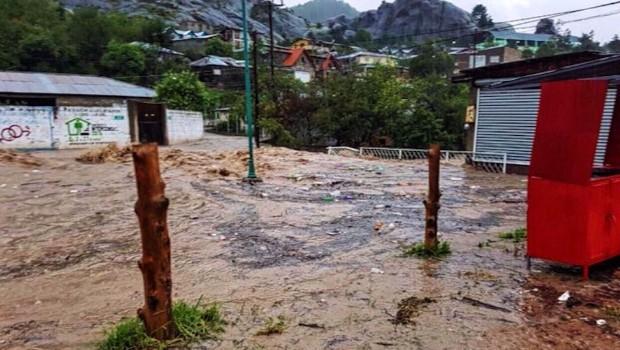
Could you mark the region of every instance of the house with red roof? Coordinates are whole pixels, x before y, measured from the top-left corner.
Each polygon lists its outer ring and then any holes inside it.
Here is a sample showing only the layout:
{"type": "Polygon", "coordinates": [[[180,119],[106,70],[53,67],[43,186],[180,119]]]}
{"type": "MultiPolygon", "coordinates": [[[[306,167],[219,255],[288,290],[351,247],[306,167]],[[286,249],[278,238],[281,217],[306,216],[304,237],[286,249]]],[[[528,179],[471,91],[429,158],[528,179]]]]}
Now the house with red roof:
{"type": "Polygon", "coordinates": [[[297,79],[305,83],[307,83],[314,79],[317,68],[315,61],[308,51],[303,48],[295,48],[290,50],[290,52],[281,65],[282,68],[292,72],[297,79]]]}

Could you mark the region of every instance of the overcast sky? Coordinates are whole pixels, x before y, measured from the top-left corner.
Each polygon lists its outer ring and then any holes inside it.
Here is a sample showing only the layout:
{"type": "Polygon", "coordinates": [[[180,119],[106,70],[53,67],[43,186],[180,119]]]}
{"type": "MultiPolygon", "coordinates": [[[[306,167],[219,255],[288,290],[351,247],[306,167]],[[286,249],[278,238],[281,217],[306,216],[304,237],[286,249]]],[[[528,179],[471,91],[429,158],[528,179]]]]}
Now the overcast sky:
{"type": "MultiPolygon", "coordinates": [[[[559,12],[587,7],[612,2],[612,0],[485,0],[452,0],[451,2],[467,11],[471,10],[478,3],[484,3],[493,18],[496,22],[559,12]]],[[[574,35],[579,35],[583,32],[595,31],[596,39],[604,42],[609,41],[614,34],[620,34],[620,13],[611,16],[567,24],[562,28],[571,30],[574,35]]],[[[620,11],[620,4],[564,16],[558,18],[566,21],[611,12],[620,11]]],[[[382,0],[344,0],[360,11],[375,9],[381,4],[382,0]]],[[[308,0],[283,0],[288,6],[306,2],[308,0]]],[[[522,31],[533,31],[533,29],[527,29],[522,31]]]]}

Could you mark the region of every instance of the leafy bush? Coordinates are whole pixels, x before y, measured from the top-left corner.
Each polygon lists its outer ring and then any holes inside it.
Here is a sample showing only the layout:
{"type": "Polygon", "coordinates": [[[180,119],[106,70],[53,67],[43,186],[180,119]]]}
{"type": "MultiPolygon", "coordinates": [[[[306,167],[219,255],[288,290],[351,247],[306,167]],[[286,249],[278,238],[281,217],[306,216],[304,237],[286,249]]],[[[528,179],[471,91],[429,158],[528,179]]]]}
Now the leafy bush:
{"type": "Polygon", "coordinates": [[[445,241],[439,243],[436,247],[428,250],[423,242],[410,245],[404,247],[403,252],[404,256],[409,257],[415,256],[421,258],[440,258],[451,254],[451,251],[449,243],[445,241]]]}

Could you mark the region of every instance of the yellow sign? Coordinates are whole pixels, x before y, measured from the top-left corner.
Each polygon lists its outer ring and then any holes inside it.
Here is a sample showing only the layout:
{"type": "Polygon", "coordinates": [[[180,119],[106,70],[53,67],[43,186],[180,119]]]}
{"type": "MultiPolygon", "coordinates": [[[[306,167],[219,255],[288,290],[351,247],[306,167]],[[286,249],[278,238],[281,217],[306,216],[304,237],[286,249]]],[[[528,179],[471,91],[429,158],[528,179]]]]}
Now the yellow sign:
{"type": "Polygon", "coordinates": [[[468,106],[467,109],[465,119],[465,123],[474,123],[476,114],[475,106],[468,106]]]}

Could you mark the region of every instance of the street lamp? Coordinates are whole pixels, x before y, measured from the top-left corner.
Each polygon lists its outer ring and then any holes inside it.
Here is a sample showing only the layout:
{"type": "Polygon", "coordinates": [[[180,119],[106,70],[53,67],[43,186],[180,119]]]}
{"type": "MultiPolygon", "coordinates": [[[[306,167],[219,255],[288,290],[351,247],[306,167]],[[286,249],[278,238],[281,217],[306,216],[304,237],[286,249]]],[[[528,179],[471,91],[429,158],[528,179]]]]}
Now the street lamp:
{"type": "Polygon", "coordinates": [[[248,140],[249,157],[248,160],[248,172],[247,177],[243,180],[250,183],[260,181],[256,174],[254,162],[253,141],[253,127],[254,129],[252,112],[251,89],[250,71],[249,64],[249,41],[248,24],[246,0],[241,0],[242,4],[243,32],[243,39],[244,69],[245,91],[245,110],[246,128],[248,140]]]}

